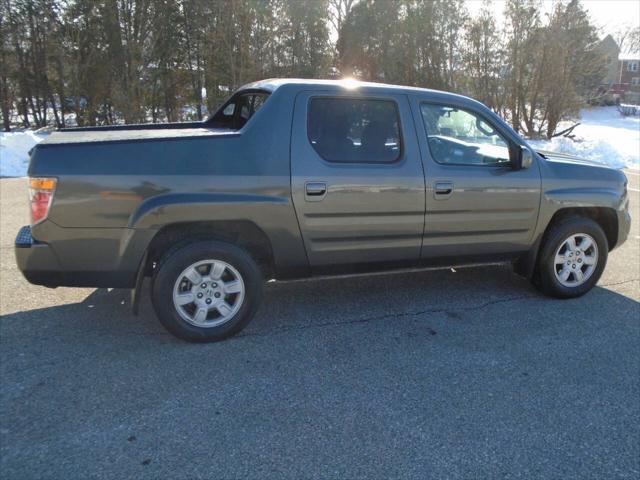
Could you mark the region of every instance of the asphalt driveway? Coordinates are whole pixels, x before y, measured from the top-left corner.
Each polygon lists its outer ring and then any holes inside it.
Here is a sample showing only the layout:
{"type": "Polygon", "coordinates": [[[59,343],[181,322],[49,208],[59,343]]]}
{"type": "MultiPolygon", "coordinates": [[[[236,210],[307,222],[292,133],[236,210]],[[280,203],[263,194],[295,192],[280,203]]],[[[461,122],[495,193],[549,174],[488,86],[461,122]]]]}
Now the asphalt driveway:
{"type": "Polygon", "coordinates": [[[474,478],[639,478],[640,466],[640,175],[629,173],[634,222],[628,243],[611,254],[609,265],[597,288],[581,299],[561,301],[545,298],[504,266],[269,284],[257,318],[240,336],[221,343],[195,346],[176,340],[160,327],[145,296],[140,317],[131,316],[128,292],[102,289],[47,289],[29,285],[18,273],[13,257],[13,240],[19,226],[28,223],[25,179],[0,179],[0,383],[0,477],[4,479],[62,478],[474,478]]]}

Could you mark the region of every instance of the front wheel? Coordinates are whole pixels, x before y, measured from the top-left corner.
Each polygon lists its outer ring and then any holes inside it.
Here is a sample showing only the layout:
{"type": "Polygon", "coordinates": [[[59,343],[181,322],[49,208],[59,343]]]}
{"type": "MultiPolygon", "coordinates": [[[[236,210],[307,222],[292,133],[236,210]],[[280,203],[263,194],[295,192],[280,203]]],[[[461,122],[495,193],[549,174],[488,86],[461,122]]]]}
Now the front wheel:
{"type": "Polygon", "coordinates": [[[538,267],[539,277],[538,285],[542,291],[548,295],[560,298],[574,298],[585,294],[596,284],[604,270],[606,264],[608,252],[608,245],[606,237],[601,227],[593,220],[586,218],[575,217],[566,220],[554,226],[547,235],[540,252],[538,267]]]}
{"type": "Polygon", "coordinates": [[[258,267],[251,257],[243,250],[233,245],[216,241],[198,241],[170,251],[161,260],[154,274],[151,293],[154,309],[158,318],[165,328],[179,338],[193,342],[209,342],[221,340],[237,333],[249,323],[256,311],[261,299],[263,278],[258,267]]]}

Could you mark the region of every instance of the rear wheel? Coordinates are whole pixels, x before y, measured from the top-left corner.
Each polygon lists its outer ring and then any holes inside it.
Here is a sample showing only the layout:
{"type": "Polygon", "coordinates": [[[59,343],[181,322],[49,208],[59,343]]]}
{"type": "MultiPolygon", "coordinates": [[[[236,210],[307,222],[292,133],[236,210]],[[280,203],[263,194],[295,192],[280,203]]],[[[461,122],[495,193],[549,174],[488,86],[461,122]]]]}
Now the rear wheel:
{"type": "Polygon", "coordinates": [[[560,298],[571,298],[580,296],[586,293],[597,283],[606,265],[608,250],[608,245],[606,237],[601,227],[594,221],[588,218],[574,217],[556,224],[548,233],[540,251],[538,267],[539,279],[538,285],[543,292],[549,295],[560,298]]]}
{"type": "Polygon", "coordinates": [[[246,326],[252,318],[260,302],[262,291],[262,276],[258,267],[250,256],[243,250],[233,245],[216,241],[199,241],[181,247],[168,252],[159,263],[154,275],[152,285],[152,300],[156,314],[165,328],[178,337],[191,342],[209,342],[224,339],[238,332],[246,326]]]}

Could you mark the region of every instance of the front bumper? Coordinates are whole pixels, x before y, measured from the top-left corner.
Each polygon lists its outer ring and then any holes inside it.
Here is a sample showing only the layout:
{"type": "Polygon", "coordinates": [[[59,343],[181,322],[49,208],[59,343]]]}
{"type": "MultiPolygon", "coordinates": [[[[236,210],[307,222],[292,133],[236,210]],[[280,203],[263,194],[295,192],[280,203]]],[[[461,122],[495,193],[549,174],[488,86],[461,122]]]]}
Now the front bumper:
{"type": "Polygon", "coordinates": [[[45,243],[39,242],[33,239],[30,226],[25,226],[20,229],[15,240],[15,255],[18,268],[29,282],[37,285],[56,286],[61,284],[62,269],[59,261],[55,253],[49,245],[45,243]]]}

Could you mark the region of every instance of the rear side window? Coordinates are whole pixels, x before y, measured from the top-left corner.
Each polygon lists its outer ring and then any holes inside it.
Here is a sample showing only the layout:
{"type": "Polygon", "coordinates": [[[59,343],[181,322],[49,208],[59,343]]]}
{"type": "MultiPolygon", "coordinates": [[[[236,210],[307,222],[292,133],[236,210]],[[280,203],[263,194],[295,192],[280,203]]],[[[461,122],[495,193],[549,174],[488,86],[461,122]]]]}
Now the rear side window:
{"type": "Polygon", "coordinates": [[[397,161],[401,154],[401,141],[399,116],[396,102],[387,100],[317,97],[311,99],[308,110],[308,129],[309,141],[317,153],[326,161],[338,163],[391,163],[397,161]]]}
{"type": "Polygon", "coordinates": [[[256,112],[262,107],[269,95],[267,92],[242,92],[233,96],[225,105],[225,106],[214,115],[209,122],[214,128],[225,128],[235,130],[241,129],[256,112]]]}

